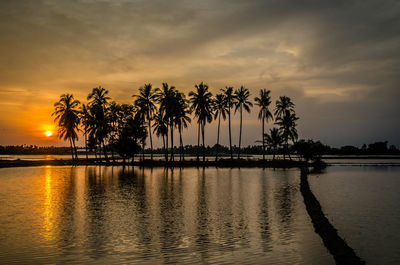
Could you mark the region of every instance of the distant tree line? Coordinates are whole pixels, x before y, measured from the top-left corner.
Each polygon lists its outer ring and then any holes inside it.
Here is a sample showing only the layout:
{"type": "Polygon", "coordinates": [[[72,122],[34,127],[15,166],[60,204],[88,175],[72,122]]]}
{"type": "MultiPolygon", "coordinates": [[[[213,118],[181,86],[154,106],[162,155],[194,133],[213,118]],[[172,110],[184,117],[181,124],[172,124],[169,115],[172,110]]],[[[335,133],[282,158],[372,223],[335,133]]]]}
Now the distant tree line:
{"type": "Polygon", "coordinates": [[[34,145],[17,145],[1,146],[0,144],[0,154],[55,154],[59,155],[66,154],[70,154],[69,149],[69,147],[57,147],[51,146],[45,147],[41,147],[34,145]]]}
{"type": "MultiPolygon", "coordinates": [[[[166,161],[172,161],[176,158],[174,154],[179,154],[179,159],[184,161],[184,156],[189,150],[183,145],[182,133],[195,118],[197,127],[197,144],[194,150],[198,161],[202,152],[203,162],[208,151],[205,142],[205,133],[206,125],[214,120],[218,122],[216,144],[213,153],[218,161],[218,154],[224,150],[220,143],[220,130],[221,118],[228,121],[229,149],[230,158],[234,159],[234,152],[240,160],[242,150],[246,153],[246,149],[241,147],[242,140],[243,112],[250,112],[253,105],[250,98],[250,91],[243,86],[237,89],[226,87],[214,96],[209,90],[208,84],[202,83],[194,85],[195,89],[188,94],[189,98],[173,86],[163,83],[161,88],[153,88],[151,84],[146,84],[138,89],[139,95],[134,95],[133,104],[119,104],[111,100],[108,95],[109,91],[100,86],[93,89],[87,98],[88,102],[84,105],[74,98],[72,94],[63,94],[54,105],[55,109],[53,115],[59,129],[58,134],[60,138],[69,141],[72,158],[78,160],[76,144],[79,129],[84,132],[86,153],[91,150],[101,161],[102,157],[108,162],[110,158],[115,160],[114,153],[118,154],[123,160],[132,159],[141,152],[143,160],[146,147],[146,142],[149,138],[151,159],[154,153],[152,135],[162,138],[163,146],[162,150],[166,161]],[[231,121],[238,112],[240,123],[238,145],[236,149],[232,144],[231,121]],[[179,146],[174,145],[174,133],[179,134],[179,146]]],[[[261,89],[258,96],[254,98],[255,105],[259,107],[259,118],[262,124],[260,137],[261,151],[264,160],[267,149],[271,150],[273,154],[282,153],[290,158],[291,144],[295,143],[298,137],[296,126],[298,118],[295,113],[294,104],[288,96],[281,96],[276,102],[274,110],[270,110],[271,99],[270,90],[261,89]],[[276,126],[265,134],[265,123],[274,120],[276,126]]]]}
{"type": "MultiPolygon", "coordinates": [[[[388,141],[376,142],[369,144],[365,144],[360,147],[348,145],[337,148],[325,145],[318,141],[308,140],[298,140],[295,145],[291,145],[291,152],[297,154],[310,151],[309,147],[302,145],[303,141],[306,142],[312,141],[312,144],[316,144],[313,148],[317,146],[317,150],[311,149],[314,153],[322,155],[400,155],[400,150],[394,145],[389,145],[388,141]]],[[[0,144],[0,154],[53,154],[62,155],[71,154],[70,147],[56,147],[52,146],[46,147],[41,147],[34,145],[17,145],[1,146],[0,144]]],[[[213,146],[205,146],[205,154],[208,156],[214,156],[218,153],[220,155],[230,156],[230,147],[216,144],[213,146]]],[[[263,150],[261,145],[249,145],[249,146],[241,148],[241,154],[258,155],[263,155],[263,150]]],[[[197,145],[184,145],[183,149],[184,155],[196,155],[197,151],[197,145]]],[[[165,149],[161,148],[155,148],[152,150],[149,148],[145,148],[144,153],[150,155],[152,151],[155,154],[163,154],[165,149]]],[[[232,150],[234,154],[238,154],[238,146],[233,145],[232,150]]],[[[274,151],[272,149],[267,149],[264,154],[273,155],[274,151]]],[[[176,153],[180,153],[181,149],[175,146],[173,151],[176,153]]],[[[281,148],[277,150],[277,154],[283,154],[284,150],[281,148]]],[[[94,154],[94,152],[90,152],[90,154],[94,154]]]]}

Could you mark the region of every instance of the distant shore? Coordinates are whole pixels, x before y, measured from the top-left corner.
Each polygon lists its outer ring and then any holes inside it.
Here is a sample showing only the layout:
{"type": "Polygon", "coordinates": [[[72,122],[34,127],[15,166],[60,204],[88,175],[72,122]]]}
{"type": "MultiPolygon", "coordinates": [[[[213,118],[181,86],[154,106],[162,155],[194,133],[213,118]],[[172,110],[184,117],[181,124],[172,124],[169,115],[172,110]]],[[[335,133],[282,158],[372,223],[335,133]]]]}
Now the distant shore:
{"type": "Polygon", "coordinates": [[[325,167],[326,163],[322,161],[316,162],[308,162],[293,160],[269,160],[243,159],[239,160],[223,159],[216,161],[199,161],[195,160],[175,161],[152,160],[136,161],[123,164],[121,161],[111,162],[100,162],[90,158],[89,160],[83,159],[77,161],[69,160],[55,159],[53,160],[0,160],[0,168],[17,167],[49,166],[83,166],[87,165],[100,166],[128,166],[151,167],[222,167],[229,168],[248,167],[271,168],[285,168],[308,167],[325,167]]]}

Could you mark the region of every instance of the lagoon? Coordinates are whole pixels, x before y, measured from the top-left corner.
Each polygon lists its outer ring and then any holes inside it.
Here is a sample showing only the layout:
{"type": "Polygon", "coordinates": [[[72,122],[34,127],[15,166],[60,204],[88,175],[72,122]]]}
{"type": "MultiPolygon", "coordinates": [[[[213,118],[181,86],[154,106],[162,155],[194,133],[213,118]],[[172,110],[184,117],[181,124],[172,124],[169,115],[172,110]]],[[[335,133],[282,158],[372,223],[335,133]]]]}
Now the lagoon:
{"type": "MultiPolygon", "coordinates": [[[[296,169],[226,168],[189,168],[179,169],[88,166],[66,167],[43,167],[9,168],[0,169],[0,264],[17,263],[75,263],[108,264],[113,263],[152,264],[156,263],[281,264],[334,264],[334,260],[324,246],[320,237],[315,233],[299,190],[300,171],[296,169]]],[[[331,166],[324,172],[309,176],[310,185],[331,222],[336,226],[340,234],[368,264],[397,264],[399,257],[394,244],[397,239],[395,233],[400,229],[398,208],[393,210],[399,201],[398,195],[400,167],[331,166]],[[379,200],[369,200],[362,204],[371,189],[381,190],[379,200]],[[383,214],[386,221],[382,223],[377,217],[383,214]],[[376,245],[376,235],[383,237],[376,245]],[[370,229],[377,229],[378,233],[369,233],[370,229]],[[375,182],[387,183],[379,187],[375,182]],[[368,181],[364,181],[363,175],[368,176],[368,181]]]]}

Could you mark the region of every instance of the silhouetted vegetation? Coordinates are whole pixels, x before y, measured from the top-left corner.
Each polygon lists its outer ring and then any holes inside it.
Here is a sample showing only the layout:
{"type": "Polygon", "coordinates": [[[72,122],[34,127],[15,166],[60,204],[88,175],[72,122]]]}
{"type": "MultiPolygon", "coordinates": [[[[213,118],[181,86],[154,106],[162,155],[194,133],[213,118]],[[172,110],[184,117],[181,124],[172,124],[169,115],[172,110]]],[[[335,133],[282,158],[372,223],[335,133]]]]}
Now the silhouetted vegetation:
{"type": "Polygon", "coordinates": [[[273,115],[269,108],[271,103],[270,90],[260,88],[259,95],[253,99],[259,108],[258,118],[261,122],[262,138],[262,146],[256,145],[242,148],[243,109],[249,114],[253,105],[250,99],[250,91],[243,86],[236,90],[232,87],[227,87],[214,97],[205,82],[195,85],[194,91],[189,92],[189,99],[181,92],[173,86],[163,83],[161,88],[155,88],[150,84],[146,84],[138,90],[139,94],[134,96],[133,104],[118,104],[110,99],[108,90],[100,86],[93,89],[87,98],[88,102],[82,105],[69,94],[63,94],[55,105],[55,117],[59,130],[59,137],[70,142],[70,150],[73,159],[77,159],[77,152],[75,144],[78,137],[78,131],[82,130],[85,138],[85,153],[92,152],[100,162],[103,156],[107,163],[110,155],[115,163],[114,153],[118,154],[125,161],[133,158],[141,152],[143,161],[146,153],[150,153],[150,159],[153,160],[153,153],[164,153],[166,162],[175,160],[174,154],[179,153],[179,157],[182,162],[185,154],[196,155],[199,162],[200,145],[204,162],[206,155],[214,155],[217,162],[220,155],[229,155],[233,160],[233,153],[237,154],[239,161],[242,153],[249,154],[262,154],[264,160],[266,154],[272,154],[274,161],[277,154],[283,154],[283,160],[288,156],[291,161],[291,154],[297,154],[306,161],[319,159],[326,154],[399,154],[398,149],[393,146],[387,147],[387,142],[377,142],[361,148],[350,146],[339,148],[332,148],[317,141],[309,140],[298,140],[297,123],[299,119],[295,112],[295,105],[289,97],[281,95],[276,102],[273,115]],[[197,120],[197,146],[188,145],[184,146],[182,138],[183,131],[192,122],[191,115],[197,120]],[[214,120],[218,122],[216,144],[210,147],[205,145],[205,131],[206,125],[214,120]],[[231,123],[232,116],[239,111],[239,133],[238,146],[232,146],[231,123]],[[224,121],[228,117],[229,148],[220,145],[221,117],[224,121]],[[162,138],[163,148],[153,149],[153,133],[158,137],[162,138]],[[275,120],[275,127],[265,134],[265,122],[275,120]],[[179,146],[174,145],[174,134],[177,130],[179,134],[179,146]],[[149,138],[150,148],[146,149],[147,138],[149,138]],[[234,108],[234,113],[230,112],[234,108]]]}
{"type": "Polygon", "coordinates": [[[55,154],[57,155],[70,154],[70,147],[56,147],[52,146],[46,147],[41,147],[34,145],[11,145],[9,146],[0,146],[0,154],[7,154],[11,155],[18,154],[35,155],[48,154],[55,154]]]}
{"type": "Polygon", "coordinates": [[[314,142],[313,140],[307,140],[307,141],[302,139],[294,144],[292,148],[297,154],[307,162],[310,160],[316,161],[321,159],[322,155],[326,154],[329,148],[328,146],[324,145],[319,141],[314,142]]]}

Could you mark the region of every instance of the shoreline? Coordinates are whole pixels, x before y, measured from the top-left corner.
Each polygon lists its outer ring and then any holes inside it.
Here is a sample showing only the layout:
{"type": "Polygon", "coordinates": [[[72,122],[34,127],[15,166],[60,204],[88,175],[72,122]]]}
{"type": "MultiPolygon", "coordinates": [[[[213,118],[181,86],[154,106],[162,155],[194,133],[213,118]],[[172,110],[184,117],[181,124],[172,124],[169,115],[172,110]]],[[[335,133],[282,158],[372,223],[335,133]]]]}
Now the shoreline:
{"type": "Polygon", "coordinates": [[[166,162],[161,160],[152,160],[136,161],[133,163],[111,162],[100,162],[93,160],[80,160],[76,161],[70,160],[58,160],[0,160],[0,168],[23,167],[48,166],[127,166],[150,167],[166,167],[171,168],[178,167],[176,168],[190,167],[213,167],[236,168],[244,167],[245,168],[293,168],[312,167],[323,168],[328,165],[322,161],[314,162],[309,162],[290,160],[256,160],[244,159],[238,160],[222,159],[218,161],[198,161],[194,160],[176,161],[170,161],[166,162]]]}

